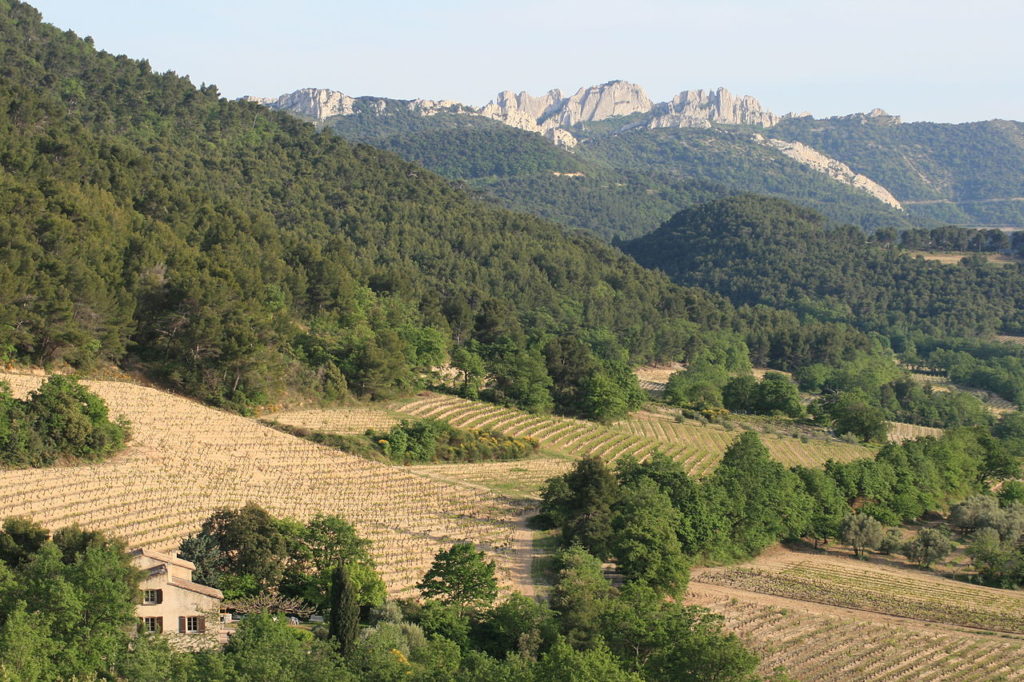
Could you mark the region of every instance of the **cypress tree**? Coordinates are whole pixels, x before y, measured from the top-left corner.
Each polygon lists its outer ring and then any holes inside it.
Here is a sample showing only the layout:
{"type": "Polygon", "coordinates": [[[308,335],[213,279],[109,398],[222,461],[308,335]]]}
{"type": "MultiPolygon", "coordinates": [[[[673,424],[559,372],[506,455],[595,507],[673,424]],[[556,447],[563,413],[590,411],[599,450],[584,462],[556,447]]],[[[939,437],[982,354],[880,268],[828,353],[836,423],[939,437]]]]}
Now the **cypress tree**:
{"type": "Polygon", "coordinates": [[[339,561],[332,575],[330,602],[330,611],[328,627],[329,636],[337,641],[338,649],[343,656],[348,654],[351,650],[359,629],[359,615],[360,611],[355,588],[344,565],[344,561],[339,561]]]}

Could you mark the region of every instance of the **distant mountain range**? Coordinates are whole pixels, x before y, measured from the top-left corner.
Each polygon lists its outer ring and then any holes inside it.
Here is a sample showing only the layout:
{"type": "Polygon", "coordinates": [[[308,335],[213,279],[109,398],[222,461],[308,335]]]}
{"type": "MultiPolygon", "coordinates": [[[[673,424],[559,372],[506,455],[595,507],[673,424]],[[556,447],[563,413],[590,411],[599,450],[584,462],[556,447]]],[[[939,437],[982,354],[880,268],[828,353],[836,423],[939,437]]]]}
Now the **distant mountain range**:
{"type": "Polygon", "coordinates": [[[727,90],[684,90],[667,102],[653,102],[640,86],[623,81],[612,81],[580,89],[569,97],[554,89],[540,96],[504,91],[482,108],[445,100],[398,100],[376,97],[352,97],[336,91],[308,88],[274,98],[247,98],[331,128],[347,138],[387,148],[454,179],[462,180],[511,206],[611,237],[640,235],[653,229],[680,208],[719,195],[750,191],[797,200],[837,220],[869,227],[948,223],[976,226],[1024,226],[1024,124],[1005,120],[962,124],[905,123],[881,110],[817,120],[806,113],[779,115],[766,109],[754,97],[734,95],[727,90]]]}

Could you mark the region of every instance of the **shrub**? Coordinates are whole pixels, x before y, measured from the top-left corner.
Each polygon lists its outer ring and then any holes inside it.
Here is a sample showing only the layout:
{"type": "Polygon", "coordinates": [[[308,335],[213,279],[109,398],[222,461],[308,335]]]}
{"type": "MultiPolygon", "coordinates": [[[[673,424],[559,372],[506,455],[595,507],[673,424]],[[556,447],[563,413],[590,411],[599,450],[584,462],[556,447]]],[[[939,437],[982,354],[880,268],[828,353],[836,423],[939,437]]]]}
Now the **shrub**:
{"type": "Polygon", "coordinates": [[[416,421],[405,420],[386,432],[367,431],[367,435],[389,459],[404,464],[436,461],[451,462],[507,461],[525,458],[537,452],[540,444],[531,439],[509,437],[497,432],[485,430],[477,431],[457,429],[444,422],[432,418],[416,421]]]}

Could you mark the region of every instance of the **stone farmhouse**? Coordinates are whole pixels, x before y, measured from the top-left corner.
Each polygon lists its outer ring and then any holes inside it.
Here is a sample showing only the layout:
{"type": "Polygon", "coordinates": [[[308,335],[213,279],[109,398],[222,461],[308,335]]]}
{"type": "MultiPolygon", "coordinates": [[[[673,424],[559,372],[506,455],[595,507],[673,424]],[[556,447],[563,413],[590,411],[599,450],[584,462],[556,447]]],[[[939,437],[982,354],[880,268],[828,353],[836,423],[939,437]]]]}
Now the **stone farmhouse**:
{"type": "Polygon", "coordinates": [[[146,573],[140,584],[142,599],[136,610],[141,630],[145,632],[176,633],[184,638],[207,633],[208,625],[213,636],[219,634],[219,616],[223,595],[220,590],[193,582],[192,574],[196,567],[192,562],[170,555],[139,548],[130,552],[134,564],[146,573]]]}

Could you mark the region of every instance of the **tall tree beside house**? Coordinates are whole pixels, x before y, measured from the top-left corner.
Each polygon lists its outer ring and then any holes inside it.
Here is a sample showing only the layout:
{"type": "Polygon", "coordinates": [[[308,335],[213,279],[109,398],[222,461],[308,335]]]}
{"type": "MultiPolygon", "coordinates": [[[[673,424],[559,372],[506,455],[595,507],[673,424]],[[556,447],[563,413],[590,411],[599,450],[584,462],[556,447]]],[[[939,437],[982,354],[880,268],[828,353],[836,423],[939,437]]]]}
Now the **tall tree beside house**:
{"type": "Polygon", "coordinates": [[[328,635],[337,642],[339,653],[344,656],[350,652],[359,630],[359,617],[360,609],[355,586],[348,575],[344,560],[339,560],[332,574],[330,600],[329,628],[328,635]]]}
{"type": "Polygon", "coordinates": [[[0,680],[114,679],[116,667],[129,655],[129,634],[135,621],[135,605],[140,575],[119,543],[93,543],[67,563],[61,549],[48,540],[16,568],[0,563],[0,680]]]}

